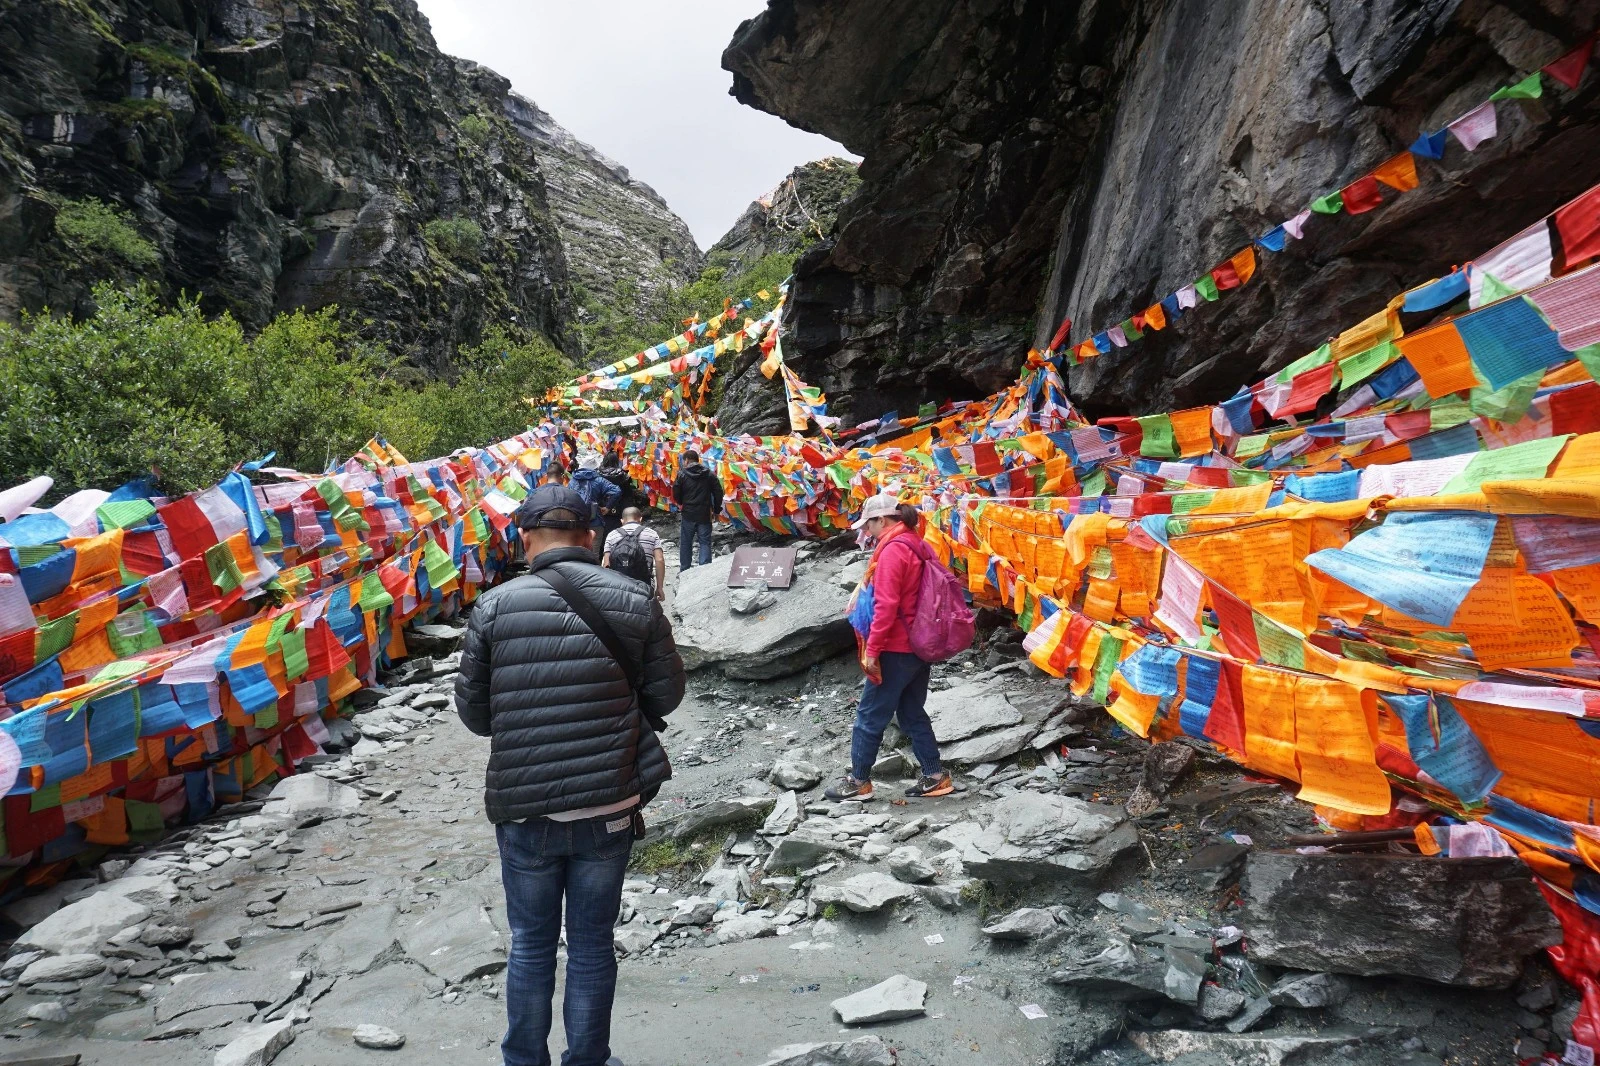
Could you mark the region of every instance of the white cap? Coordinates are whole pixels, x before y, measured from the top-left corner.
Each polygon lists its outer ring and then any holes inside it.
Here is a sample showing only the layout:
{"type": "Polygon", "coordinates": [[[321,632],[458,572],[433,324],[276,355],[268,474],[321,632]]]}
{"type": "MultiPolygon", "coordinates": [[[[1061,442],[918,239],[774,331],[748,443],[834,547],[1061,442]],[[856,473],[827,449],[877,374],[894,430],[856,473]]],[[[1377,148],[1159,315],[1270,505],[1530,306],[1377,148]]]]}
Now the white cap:
{"type": "Polygon", "coordinates": [[[586,451],[579,454],[578,459],[578,464],[581,469],[591,470],[600,468],[602,462],[602,458],[600,454],[592,451],[586,451]]]}
{"type": "Polygon", "coordinates": [[[859,519],[851,525],[851,529],[860,529],[870,520],[874,518],[891,517],[898,517],[900,502],[896,496],[886,493],[881,493],[871,497],[865,502],[859,519]]]}

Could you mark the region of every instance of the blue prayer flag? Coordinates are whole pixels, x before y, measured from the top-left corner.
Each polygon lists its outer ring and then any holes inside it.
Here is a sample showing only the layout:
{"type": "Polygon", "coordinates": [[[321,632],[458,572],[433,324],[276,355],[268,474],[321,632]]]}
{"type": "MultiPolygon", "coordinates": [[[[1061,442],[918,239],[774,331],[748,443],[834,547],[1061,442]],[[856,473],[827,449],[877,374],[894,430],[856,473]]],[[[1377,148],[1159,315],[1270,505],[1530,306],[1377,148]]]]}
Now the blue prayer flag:
{"type": "Polygon", "coordinates": [[[1414,154],[1429,159],[1437,160],[1442,158],[1446,141],[1448,129],[1444,128],[1434,132],[1420,134],[1408,149],[1414,154]]]}

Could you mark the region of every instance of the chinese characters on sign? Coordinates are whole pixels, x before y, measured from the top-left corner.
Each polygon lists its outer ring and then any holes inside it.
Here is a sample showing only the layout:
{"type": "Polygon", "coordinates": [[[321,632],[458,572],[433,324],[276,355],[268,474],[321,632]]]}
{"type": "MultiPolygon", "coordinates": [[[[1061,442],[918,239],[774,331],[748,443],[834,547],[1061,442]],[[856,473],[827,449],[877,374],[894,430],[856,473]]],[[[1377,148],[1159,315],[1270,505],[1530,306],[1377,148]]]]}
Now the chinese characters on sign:
{"type": "Polygon", "coordinates": [[[792,582],[796,549],[792,547],[770,548],[747,546],[735,550],[726,585],[731,588],[743,587],[758,582],[765,582],[769,588],[778,589],[789,588],[792,582]]]}

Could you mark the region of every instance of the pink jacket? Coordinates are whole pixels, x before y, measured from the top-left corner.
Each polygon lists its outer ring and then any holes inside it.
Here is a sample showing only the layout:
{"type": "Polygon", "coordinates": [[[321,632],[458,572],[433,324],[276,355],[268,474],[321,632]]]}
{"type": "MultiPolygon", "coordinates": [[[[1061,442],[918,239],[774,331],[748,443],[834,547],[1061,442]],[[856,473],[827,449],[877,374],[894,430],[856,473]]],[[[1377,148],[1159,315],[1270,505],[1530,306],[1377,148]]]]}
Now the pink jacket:
{"type": "Polygon", "coordinates": [[[867,653],[876,656],[884,652],[912,652],[905,619],[916,611],[921,579],[921,559],[909,541],[915,534],[897,522],[875,547],[872,579],[873,593],[873,619],[865,644],[867,653]]]}

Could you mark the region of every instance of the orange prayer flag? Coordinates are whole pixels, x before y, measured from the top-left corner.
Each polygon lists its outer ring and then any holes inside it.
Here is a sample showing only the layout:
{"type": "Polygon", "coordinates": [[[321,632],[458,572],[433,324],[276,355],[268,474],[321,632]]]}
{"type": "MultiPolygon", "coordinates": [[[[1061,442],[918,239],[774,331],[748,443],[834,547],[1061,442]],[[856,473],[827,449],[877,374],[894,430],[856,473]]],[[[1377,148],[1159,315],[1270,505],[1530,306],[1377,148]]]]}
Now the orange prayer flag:
{"type": "Polygon", "coordinates": [[[1374,703],[1371,723],[1361,689],[1334,679],[1300,677],[1295,680],[1294,694],[1297,756],[1302,773],[1299,799],[1356,814],[1387,815],[1393,806],[1390,785],[1377,764],[1373,730],[1376,709],[1374,703]]]}
{"type": "Polygon", "coordinates": [[[1372,176],[1397,191],[1406,191],[1416,188],[1418,180],[1414,156],[1408,151],[1402,151],[1385,162],[1372,172],[1372,176]]]}
{"type": "Polygon", "coordinates": [[[1438,398],[1475,387],[1478,383],[1468,352],[1454,323],[1446,324],[1402,337],[1395,342],[1421,378],[1430,396],[1438,398]]]}
{"type": "Polygon", "coordinates": [[[1234,255],[1230,261],[1241,285],[1248,283],[1256,268],[1256,257],[1252,246],[1247,246],[1242,250],[1234,255]]]}
{"type": "Polygon", "coordinates": [[[1297,782],[1301,775],[1296,762],[1296,726],[1294,691],[1295,676],[1284,672],[1246,665],[1242,672],[1243,713],[1245,728],[1245,764],[1253,769],[1297,782]]]}
{"type": "Polygon", "coordinates": [[[1144,318],[1149,328],[1158,331],[1165,328],[1166,324],[1165,309],[1158,303],[1152,305],[1144,311],[1144,318]]]}
{"type": "Polygon", "coordinates": [[[1211,433],[1212,408],[1208,406],[1174,412],[1169,415],[1175,441],[1179,449],[1180,456],[1186,458],[1208,454],[1213,448],[1211,433]]]}

